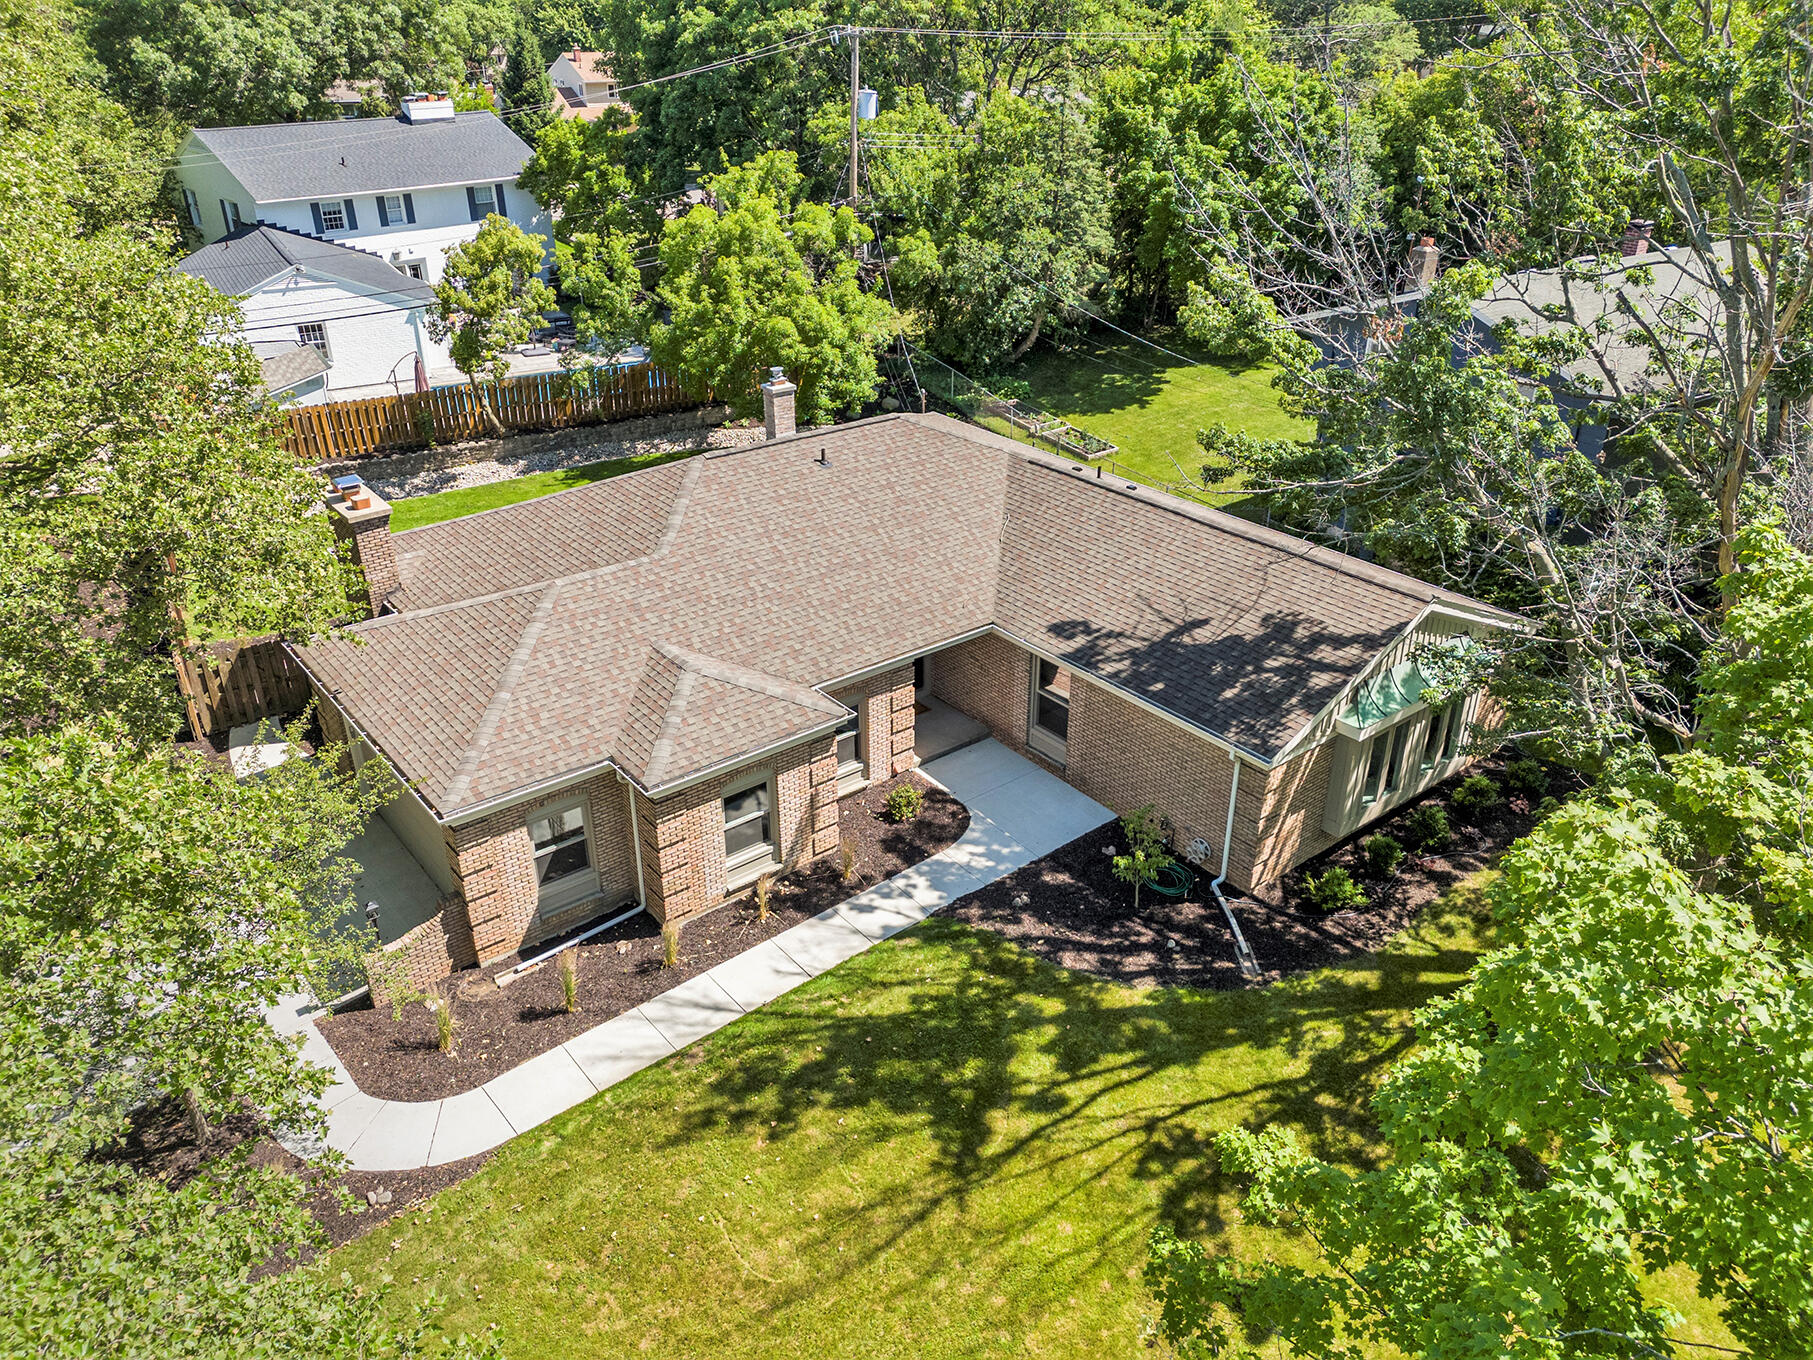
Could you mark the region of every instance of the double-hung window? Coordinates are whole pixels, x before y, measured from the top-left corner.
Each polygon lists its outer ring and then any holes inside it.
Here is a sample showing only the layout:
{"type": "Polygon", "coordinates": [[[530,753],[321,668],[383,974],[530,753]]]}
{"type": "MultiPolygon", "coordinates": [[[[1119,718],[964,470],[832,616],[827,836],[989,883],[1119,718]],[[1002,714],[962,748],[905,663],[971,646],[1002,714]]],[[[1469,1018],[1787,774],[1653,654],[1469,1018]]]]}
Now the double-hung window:
{"type": "Polygon", "coordinates": [[[343,204],[335,202],[322,202],[319,206],[322,229],[327,232],[337,232],[346,230],[347,220],[343,204]]]}
{"type": "Polygon", "coordinates": [[[202,230],[204,225],[201,210],[197,196],[191,188],[183,187],[182,194],[186,212],[193,227],[197,230],[202,230]]]}
{"type": "Polygon", "coordinates": [[[837,730],[836,740],[839,779],[846,779],[863,774],[864,762],[863,736],[861,717],[860,711],[851,714],[837,730]]]}
{"type": "Polygon", "coordinates": [[[572,902],[585,895],[596,881],[591,869],[583,804],[575,803],[539,812],[529,820],[528,828],[532,843],[540,899],[543,906],[572,902]]]}
{"type": "Polygon", "coordinates": [[[331,364],[332,359],[324,323],[305,323],[298,326],[297,331],[299,342],[305,345],[311,345],[318,349],[324,359],[331,364]]]}
{"type": "Polygon", "coordinates": [[[1071,678],[1069,672],[1054,663],[1035,657],[1032,661],[1032,689],[1028,739],[1029,746],[1050,758],[1062,762],[1066,759],[1070,711],[1071,678]]]}
{"type": "Polygon", "coordinates": [[[727,866],[732,869],[772,857],[774,849],[770,781],[765,780],[725,794],[722,801],[727,866]]]}
{"type": "Polygon", "coordinates": [[[493,185],[472,185],[467,189],[471,219],[475,221],[483,221],[486,216],[499,211],[493,185]]]}
{"type": "Polygon", "coordinates": [[[380,196],[380,221],[386,224],[394,224],[406,221],[402,194],[380,196]]]}

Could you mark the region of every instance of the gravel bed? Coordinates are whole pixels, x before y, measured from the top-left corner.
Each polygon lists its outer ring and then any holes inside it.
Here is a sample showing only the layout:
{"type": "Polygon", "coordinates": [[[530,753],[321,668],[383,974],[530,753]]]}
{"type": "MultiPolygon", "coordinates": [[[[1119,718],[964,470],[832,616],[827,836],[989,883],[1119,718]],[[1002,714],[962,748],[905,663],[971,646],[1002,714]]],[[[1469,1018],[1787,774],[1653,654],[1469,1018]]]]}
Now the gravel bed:
{"type": "Polygon", "coordinates": [[[601,461],[695,448],[720,449],[742,447],[764,441],[764,429],[758,425],[682,431],[632,440],[599,441],[584,438],[585,431],[576,429],[574,441],[505,457],[486,459],[449,467],[386,474],[386,459],[373,459],[360,466],[359,473],[382,498],[395,500],[488,484],[539,472],[552,471],[601,461]]]}

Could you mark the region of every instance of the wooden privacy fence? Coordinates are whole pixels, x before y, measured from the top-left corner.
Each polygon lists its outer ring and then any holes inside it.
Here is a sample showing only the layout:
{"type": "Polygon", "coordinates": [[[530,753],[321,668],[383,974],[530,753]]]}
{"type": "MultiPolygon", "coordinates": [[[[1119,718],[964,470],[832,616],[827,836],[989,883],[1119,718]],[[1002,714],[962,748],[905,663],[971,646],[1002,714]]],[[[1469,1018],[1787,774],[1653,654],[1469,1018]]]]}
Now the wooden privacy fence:
{"type": "MultiPolygon", "coordinates": [[[[360,457],[380,450],[443,443],[490,434],[480,407],[469,384],[403,394],[293,408],[288,413],[287,447],[299,460],[313,464],[360,457]]],[[[507,430],[545,430],[667,412],[695,406],[708,398],[686,390],[673,376],[647,363],[613,368],[583,367],[568,372],[528,374],[482,385],[500,422],[507,430]]]]}
{"type": "Polygon", "coordinates": [[[268,717],[294,713],[308,704],[312,691],[303,670],[274,637],[211,644],[204,649],[180,654],[175,659],[178,686],[184,698],[192,733],[200,737],[268,717]]]}

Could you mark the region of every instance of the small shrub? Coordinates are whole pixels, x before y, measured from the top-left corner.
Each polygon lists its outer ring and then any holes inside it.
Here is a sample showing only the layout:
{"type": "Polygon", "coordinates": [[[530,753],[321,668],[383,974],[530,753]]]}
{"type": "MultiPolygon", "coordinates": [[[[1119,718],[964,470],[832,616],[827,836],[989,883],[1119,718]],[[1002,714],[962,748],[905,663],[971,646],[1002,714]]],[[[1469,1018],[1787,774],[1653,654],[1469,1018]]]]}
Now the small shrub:
{"type": "Polygon", "coordinates": [[[1305,895],[1310,904],[1326,913],[1362,907],[1367,903],[1366,894],[1360,885],[1344,867],[1332,866],[1320,875],[1306,876],[1304,880],[1305,895]]]}
{"type": "Polygon", "coordinates": [[[1396,871],[1405,857],[1404,845],[1391,836],[1383,833],[1373,835],[1365,841],[1363,847],[1368,870],[1375,877],[1388,878],[1396,871]]]}
{"type": "Polygon", "coordinates": [[[890,790],[885,802],[884,814],[887,821],[897,824],[909,821],[917,817],[922,809],[924,796],[922,790],[914,784],[902,783],[890,790]]]}
{"type": "Polygon", "coordinates": [[[1450,798],[1450,802],[1457,815],[1465,822],[1472,824],[1477,823],[1502,802],[1502,795],[1497,787],[1488,776],[1482,773],[1473,773],[1462,780],[1450,798]]]}
{"type": "Polygon", "coordinates": [[[680,935],[678,926],[672,923],[666,923],[662,929],[662,966],[667,969],[677,966],[679,959],[680,935]]]}
{"type": "Polygon", "coordinates": [[[769,919],[771,908],[771,897],[773,886],[773,874],[764,874],[756,881],[754,895],[758,921],[765,921],[769,919]]]}
{"type": "Polygon", "coordinates": [[[450,1055],[455,1051],[457,1027],[450,998],[436,997],[429,999],[426,1003],[435,1024],[438,1051],[450,1055]]]}
{"type": "Polygon", "coordinates": [[[847,884],[856,879],[856,850],[855,843],[850,837],[841,837],[839,843],[840,881],[847,884]]]}
{"type": "Polygon", "coordinates": [[[1533,810],[1534,816],[1538,819],[1544,819],[1560,809],[1560,802],[1552,796],[1544,796],[1535,806],[1533,810]]]}
{"type": "Polygon", "coordinates": [[[1438,853],[1448,847],[1452,840],[1452,833],[1446,811],[1437,804],[1425,803],[1412,810],[1404,820],[1400,828],[1405,842],[1412,848],[1421,853],[1438,853]]]}
{"type": "Polygon", "coordinates": [[[579,1010],[577,956],[576,951],[571,948],[562,952],[558,957],[558,970],[564,1005],[567,1013],[575,1013],[579,1010]]]}
{"type": "Polygon", "coordinates": [[[1506,787],[1511,793],[1525,797],[1533,802],[1546,794],[1548,787],[1548,777],[1539,761],[1530,757],[1522,757],[1507,763],[1504,775],[1506,787]]]}

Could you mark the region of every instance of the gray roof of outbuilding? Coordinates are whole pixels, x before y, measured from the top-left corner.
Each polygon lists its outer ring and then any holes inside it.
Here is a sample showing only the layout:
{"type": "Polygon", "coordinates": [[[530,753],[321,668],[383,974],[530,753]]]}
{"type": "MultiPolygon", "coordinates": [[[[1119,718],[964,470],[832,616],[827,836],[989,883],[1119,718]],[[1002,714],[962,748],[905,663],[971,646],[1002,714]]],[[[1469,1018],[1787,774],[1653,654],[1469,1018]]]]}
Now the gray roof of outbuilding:
{"type": "Polygon", "coordinates": [[[193,137],[216,157],[258,203],[497,181],[515,181],[532,150],[492,112],[460,112],[457,117],[412,124],[400,117],[194,129],[193,137]]]}
{"type": "Polygon", "coordinates": [[[263,380],[268,391],[276,394],[327,372],[329,365],[319,349],[315,345],[297,342],[260,359],[263,380]]]}
{"type": "Polygon", "coordinates": [[[1269,761],[1430,604],[1441,601],[1497,615],[1463,596],[1171,496],[1101,481],[1066,462],[941,416],[894,415],[670,464],[395,536],[402,611],[352,626],[361,643],[325,639],[297,651],[306,668],[443,817],[612,761],[647,787],[668,784],[835,721],[842,708],[812,699],[846,678],[992,627],[1269,761]]]}
{"type": "Polygon", "coordinates": [[[426,305],[434,300],[433,288],[371,253],[290,230],[268,226],[244,227],[178,261],[177,269],[204,280],[228,297],[244,297],[271,279],[299,267],[401,297],[413,305],[426,305]]]}

